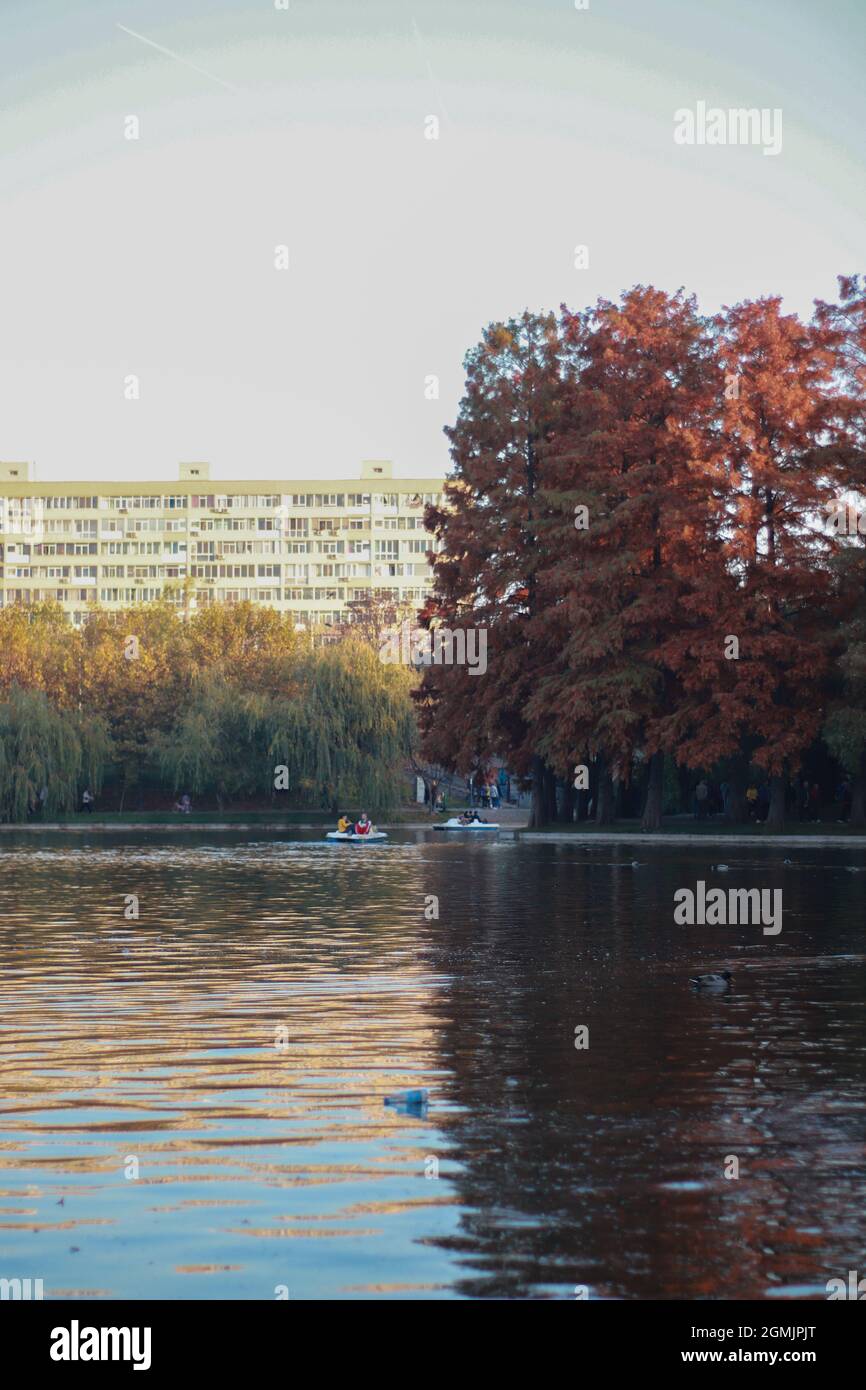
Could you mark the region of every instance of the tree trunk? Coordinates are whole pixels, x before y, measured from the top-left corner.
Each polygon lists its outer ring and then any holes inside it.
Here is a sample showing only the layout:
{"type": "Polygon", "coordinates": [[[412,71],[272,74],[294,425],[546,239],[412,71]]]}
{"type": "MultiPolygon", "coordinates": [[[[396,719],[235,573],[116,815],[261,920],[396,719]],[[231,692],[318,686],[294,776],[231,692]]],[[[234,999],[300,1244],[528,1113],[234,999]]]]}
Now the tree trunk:
{"type": "Polygon", "coordinates": [[[531,806],[529,824],[530,828],[540,828],[547,824],[546,805],[544,790],[544,763],[540,756],[533,755],[531,767],[532,771],[531,806]]]}
{"type": "Polygon", "coordinates": [[[663,777],[664,771],[664,752],[659,750],[652,755],[649,761],[648,776],[641,828],[645,831],[656,831],[660,829],[662,824],[663,777]]]}
{"type": "Polygon", "coordinates": [[[744,823],[748,817],[748,812],[745,794],[748,775],[748,769],[745,764],[745,760],[738,757],[732,765],[730,774],[728,778],[730,789],[728,808],[728,820],[733,823],[744,823]]]}
{"type": "Polygon", "coordinates": [[[691,769],[680,764],[677,769],[679,797],[679,808],[681,813],[689,815],[692,811],[691,775],[691,769]]]}
{"type": "Polygon", "coordinates": [[[860,827],[866,825],[866,752],[861,754],[858,774],[852,779],[851,788],[851,807],[848,825],[860,827]]]}
{"type": "Polygon", "coordinates": [[[555,775],[549,767],[545,766],[544,775],[544,792],[546,808],[546,814],[548,822],[555,822],[557,818],[557,792],[555,775]]]}
{"type": "Polygon", "coordinates": [[[563,790],[562,805],[558,817],[561,822],[572,823],[576,817],[576,802],[577,796],[572,779],[567,778],[564,783],[563,790]]]}
{"type": "Polygon", "coordinates": [[[606,760],[600,757],[599,762],[598,788],[596,798],[596,824],[601,825],[609,824],[613,822],[614,796],[613,779],[607,768],[606,760]]]}
{"type": "Polygon", "coordinates": [[[780,833],[784,830],[785,820],[785,777],[775,775],[770,777],[770,804],[766,824],[768,829],[775,833],[780,833]]]}

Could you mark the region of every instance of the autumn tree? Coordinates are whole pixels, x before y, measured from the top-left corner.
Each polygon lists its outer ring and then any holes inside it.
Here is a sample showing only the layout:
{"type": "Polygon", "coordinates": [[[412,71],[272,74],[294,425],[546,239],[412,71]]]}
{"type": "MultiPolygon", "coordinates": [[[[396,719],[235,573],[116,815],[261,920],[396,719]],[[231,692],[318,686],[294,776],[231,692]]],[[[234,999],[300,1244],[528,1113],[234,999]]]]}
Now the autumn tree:
{"type": "Polygon", "coordinates": [[[727,473],[726,553],[728,566],[737,581],[734,609],[724,613],[726,632],[716,628],[720,648],[729,636],[736,639],[736,655],[729,658],[728,679],[717,682],[725,691],[723,736],[707,749],[719,756],[728,751],[730,731],[735,727],[750,759],[769,775],[771,800],[767,826],[779,830],[784,823],[785,779],[797,770],[802,753],[821,728],[830,658],[829,635],[834,624],[833,583],[825,522],[827,501],[835,495],[840,481],[839,456],[825,447],[839,426],[835,330],[825,323],[805,324],[795,315],[783,315],[778,297],[733,306],[718,317],[719,355],[729,383],[736,383],[724,398],[721,445],[727,473]]]}
{"type": "Polygon", "coordinates": [[[466,386],[455,427],[447,429],[453,465],[442,508],[428,508],[426,523],[442,544],[435,565],[435,590],[424,615],[431,628],[485,629],[487,671],[476,675],[468,665],[429,665],[417,695],[426,759],[463,773],[487,764],[498,751],[506,749],[515,771],[533,774],[532,824],[541,824],[549,818],[551,772],[540,753],[524,708],[547,662],[538,575],[544,565],[548,505],[545,496],[546,455],[561,405],[562,348],[555,316],[525,313],[521,318],[491,325],[466,359],[466,386]]]}
{"type": "Polygon", "coordinates": [[[851,824],[866,825],[866,276],[840,276],[838,303],[817,302],[815,316],[817,326],[835,335],[837,373],[841,389],[838,413],[841,427],[827,445],[837,466],[840,488],[827,519],[834,543],[834,565],[845,606],[836,649],[835,678],[823,734],[828,747],[851,778],[852,790],[851,824]]]}
{"type": "Polygon", "coordinates": [[[560,427],[548,451],[548,524],[545,562],[539,573],[549,663],[527,706],[545,756],[558,765],[579,762],[582,755],[599,757],[605,770],[626,781],[637,759],[648,766],[644,829],[660,825],[664,752],[677,747],[669,721],[680,695],[676,673],[663,659],[664,647],[707,611],[721,564],[708,471],[713,445],[709,423],[719,379],[707,328],[690,298],[637,287],[617,305],[604,301],[582,314],[564,313],[564,339],[574,353],[574,370],[560,427]]]}

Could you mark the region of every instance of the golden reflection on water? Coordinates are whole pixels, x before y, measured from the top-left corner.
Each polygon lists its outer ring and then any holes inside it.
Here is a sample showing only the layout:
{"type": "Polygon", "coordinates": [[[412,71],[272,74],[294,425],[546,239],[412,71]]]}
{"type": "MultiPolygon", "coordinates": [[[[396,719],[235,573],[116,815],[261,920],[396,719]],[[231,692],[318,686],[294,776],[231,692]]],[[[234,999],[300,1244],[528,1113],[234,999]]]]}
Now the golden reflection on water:
{"type": "MultiPolygon", "coordinates": [[[[397,849],[386,869],[335,856],[330,847],[264,844],[232,847],[38,850],[5,862],[2,884],[3,1047],[0,1056],[0,1174],[28,1173],[26,1187],[5,1189],[31,1205],[0,1212],[0,1230],[52,1233],[97,1225],[125,1225],[129,1198],[160,1187],[180,1189],[177,1202],[145,1204],[152,1221],[206,1214],[234,1250],[260,1240],[372,1240],[380,1233],[361,1219],[424,1207],[402,1194],[423,1179],[423,1159],[439,1141],[422,1115],[399,1115],[382,1103],[387,1093],[436,1082],[435,1027],[428,1008],[436,983],[412,944],[423,918],[424,887],[414,848],[397,849]],[[350,1193],[394,1183],[393,1199],[310,1210],[237,1225],[230,1212],[255,1207],[260,1189],[350,1193]],[[130,893],[139,897],[139,920],[123,918],[130,893]],[[123,1176],[131,1158],[139,1164],[136,1180],[123,1176]],[[101,1198],[112,1214],[92,1215],[101,1198]]],[[[173,1267],[184,1275],[237,1273],[241,1261],[185,1260],[173,1267]]],[[[274,1296],[263,1284],[257,1296],[274,1296]]]]}

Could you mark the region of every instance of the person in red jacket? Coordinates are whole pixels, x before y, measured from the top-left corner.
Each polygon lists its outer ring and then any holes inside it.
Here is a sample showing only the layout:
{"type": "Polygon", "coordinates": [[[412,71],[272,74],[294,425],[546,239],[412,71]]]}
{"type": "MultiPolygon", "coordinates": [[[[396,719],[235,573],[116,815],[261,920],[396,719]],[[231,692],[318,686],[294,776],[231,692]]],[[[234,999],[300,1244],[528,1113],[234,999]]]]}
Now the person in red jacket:
{"type": "Polygon", "coordinates": [[[366,812],[363,812],[359,820],[355,826],[355,833],[360,835],[369,834],[372,829],[372,825],[368,817],[366,812]]]}

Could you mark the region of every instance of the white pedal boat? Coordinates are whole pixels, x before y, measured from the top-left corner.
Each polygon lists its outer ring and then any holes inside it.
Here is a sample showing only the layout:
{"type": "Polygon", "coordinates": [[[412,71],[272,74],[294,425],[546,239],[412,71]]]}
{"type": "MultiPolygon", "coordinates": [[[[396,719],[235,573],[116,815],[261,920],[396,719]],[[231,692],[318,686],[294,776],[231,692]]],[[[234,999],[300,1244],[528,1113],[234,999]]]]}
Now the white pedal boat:
{"type": "Polygon", "coordinates": [[[479,822],[475,822],[467,824],[460,821],[459,818],[452,818],[442,824],[435,825],[432,829],[441,831],[452,830],[468,831],[472,832],[485,831],[498,831],[499,827],[498,823],[479,822]]]}
{"type": "Polygon", "coordinates": [[[388,838],[387,833],[380,831],[374,831],[362,834],[355,833],[351,834],[337,831],[327,832],[325,839],[329,841],[336,841],[356,843],[362,843],[385,840],[388,838]]]}

